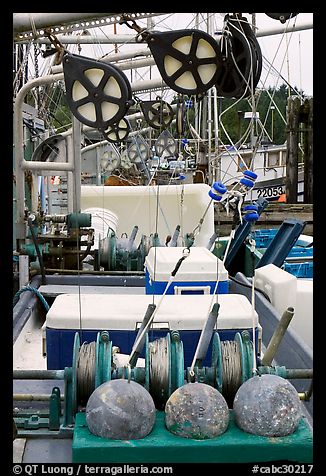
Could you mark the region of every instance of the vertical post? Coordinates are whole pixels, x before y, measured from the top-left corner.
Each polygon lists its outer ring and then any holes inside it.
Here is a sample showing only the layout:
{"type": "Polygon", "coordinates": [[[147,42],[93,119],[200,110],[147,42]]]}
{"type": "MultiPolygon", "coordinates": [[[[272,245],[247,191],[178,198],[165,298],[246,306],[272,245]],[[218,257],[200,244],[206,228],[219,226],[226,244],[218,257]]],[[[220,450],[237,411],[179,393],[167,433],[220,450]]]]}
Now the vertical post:
{"type": "Polygon", "coordinates": [[[219,154],[219,130],[218,113],[218,109],[217,90],[215,86],[213,87],[214,99],[214,127],[215,149],[215,155],[214,164],[215,166],[213,172],[213,181],[220,181],[221,179],[220,159],[219,154]]]}
{"type": "Polygon", "coordinates": [[[96,150],[96,185],[100,186],[101,184],[101,171],[100,162],[99,151],[99,147],[96,147],[95,152],[96,150]]]}
{"type": "Polygon", "coordinates": [[[306,122],[306,127],[304,145],[304,203],[313,203],[313,102],[312,98],[310,98],[305,100],[303,107],[307,109],[306,122]]]}
{"type": "Polygon", "coordinates": [[[80,213],[81,185],[81,123],[73,116],[73,129],[72,133],[74,160],[75,167],[74,174],[74,184],[73,205],[73,209],[74,213],[80,213]]]}
{"type": "Polygon", "coordinates": [[[271,110],[271,140],[273,144],[274,142],[274,114],[275,106],[272,105],[270,108],[271,110]]]}
{"type": "Polygon", "coordinates": [[[286,167],[286,197],[287,203],[297,203],[298,173],[298,133],[299,123],[300,101],[299,97],[293,96],[289,96],[287,104],[287,144],[286,167]]]}
{"type": "Polygon", "coordinates": [[[29,256],[27,255],[19,255],[19,289],[23,288],[25,286],[29,283],[29,256]]]}
{"type": "MultiPolygon", "coordinates": [[[[74,205],[73,201],[75,184],[74,181],[74,174],[72,171],[68,171],[67,174],[67,213],[69,214],[73,212],[74,210],[74,205]]],[[[69,161],[69,155],[73,156],[74,154],[73,141],[72,133],[66,137],[66,145],[67,161],[69,161]]]]}
{"type": "Polygon", "coordinates": [[[241,116],[243,113],[243,111],[237,111],[238,117],[238,138],[239,142],[241,138],[241,116]]]}

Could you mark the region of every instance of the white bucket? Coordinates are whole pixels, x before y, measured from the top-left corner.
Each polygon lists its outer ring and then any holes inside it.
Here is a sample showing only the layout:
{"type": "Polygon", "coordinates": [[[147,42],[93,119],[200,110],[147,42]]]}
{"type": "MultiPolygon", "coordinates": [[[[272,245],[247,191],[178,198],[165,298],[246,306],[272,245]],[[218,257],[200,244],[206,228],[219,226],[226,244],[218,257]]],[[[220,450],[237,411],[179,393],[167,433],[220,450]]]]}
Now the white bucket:
{"type": "Polygon", "coordinates": [[[92,216],[92,220],[91,225],[95,232],[94,239],[94,244],[92,249],[98,249],[99,239],[99,235],[102,238],[106,237],[108,232],[108,228],[110,228],[116,233],[117,228],[118,218],[116,214],[105,208],[91,207],[93,208],[89,208],[83,209],[83,213],[90,213],[92,216]]]}

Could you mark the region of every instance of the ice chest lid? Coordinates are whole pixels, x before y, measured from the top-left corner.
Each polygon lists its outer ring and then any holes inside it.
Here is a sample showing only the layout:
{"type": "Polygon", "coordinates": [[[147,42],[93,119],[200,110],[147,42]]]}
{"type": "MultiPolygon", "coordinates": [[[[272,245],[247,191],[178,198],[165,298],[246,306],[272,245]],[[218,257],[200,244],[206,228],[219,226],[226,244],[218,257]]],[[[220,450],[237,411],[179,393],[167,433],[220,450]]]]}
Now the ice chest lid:
{"type": "MultiPolygon", "coordinates": [[[[54,329],[80,329],[80,316],[83,329],[92,329],[99,330],[103,329],[114,330],[135,330],[145,314],[148,304],[153,303],[153,295],[127,295],[81,294],[79,299],[79,294],[63,294],[56,297],[46,317],[46,327],[54,329]]],[[[163,300],[154,318],[154,327],[175,330],[201,330],[206,320],[208,311],[211,307],[212,301],[212,295],[166,295],[163,300]]],[[[217,321],[217,329],[233,329],[252,328],[252,307],[246,296],[235,294],[219,294],[218,299],[220,309],[217,321]]],[[[154,302],[158,304],[162,296],[154,294],[154,302]]],[[[255,312],[255,326],[259,320],[255,312]]]]}
{"type": "MultiPolygon", "coordinates": [[[[205,247],[190,247],[190,253],[182,263],[174,279],[175,282],[182,281],[217,281],[217,268],[219,276],[221,282],[228,279],[228,273],[223,264],[224,263],[205,247]]],[[[184,247],[151,247],[145,261],[145,266],[146,267],[152,280],[155,272],[155,281],[166,281],[168,280],[178,261],[183,255],[184,247]]]]}

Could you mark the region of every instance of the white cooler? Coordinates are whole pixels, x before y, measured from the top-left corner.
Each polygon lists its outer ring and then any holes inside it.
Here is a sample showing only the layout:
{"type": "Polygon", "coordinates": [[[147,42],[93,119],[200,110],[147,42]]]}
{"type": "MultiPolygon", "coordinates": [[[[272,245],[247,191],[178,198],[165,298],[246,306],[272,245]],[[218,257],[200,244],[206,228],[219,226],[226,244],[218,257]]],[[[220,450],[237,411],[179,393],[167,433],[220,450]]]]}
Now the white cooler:
{"type": "MultiPolygon", "coordinates": [[[[182,263],[174,278],[173,282],[169,287],[166,294],[213,294],[216,285],[217,277],[219,277],[219,282],[216,293],[223,294],[228,293],[228,273],[223,264],[224,263],[205,247],[190,247],[190,253],[182,263]]],[[[183,256],[184,247],[151,247],[145,261],[145,278],[146,294],[163,294],[171,274],[180,258],[183,256]]]]}
{"type": "MultiPolygon", "coordinates": [[[[153,296],[145,295],[125,295],[83,294],[79,298],[79,294],[62,294],[57,297],[47,314],[46,323],[47,364],[49,369],[60,369],[71,365],[73,344],[75,332],[82,328],[81,335],[83,341],[94,341],[98,332],[104,330],[109,331],[111,342],[120,348],[121,353],[129,354],[146,311],[149,304],[153,302],[153,296]]],[[[149,335],[150,340],[165,336],[169,330],[178,330],[184,345],[185,365],[190,366],[197,345],[200,333],[211,305],[212,295],[166,295],[163,300],[155,316],[149,335]]],[[[236,333],[246,329],[252,334],[252,308],[250,302],[245,296],[236,294],[225,294],[217,296],[220,307],[217,325],[222,340],[233,340],[236,333]]],[[[257,313],[254,314],[254,324],[256,332],[257,349],[260,351],[261,329],[258,323],[257,313]]],[[[209,348],[204,365],[210,365],[211,352],[209,348]]],[[[158,304],[161,296],[154,296],[154,303],[158,304]]]]}

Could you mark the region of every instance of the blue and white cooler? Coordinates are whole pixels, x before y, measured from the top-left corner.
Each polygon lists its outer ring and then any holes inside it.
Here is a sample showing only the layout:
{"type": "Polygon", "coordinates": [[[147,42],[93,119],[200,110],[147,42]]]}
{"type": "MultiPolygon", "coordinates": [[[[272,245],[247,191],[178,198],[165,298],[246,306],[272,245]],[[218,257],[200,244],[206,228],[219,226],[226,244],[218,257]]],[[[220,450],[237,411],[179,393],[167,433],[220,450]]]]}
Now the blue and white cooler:
{"type": "MultiPolygon", "coordinates": [[[[191,247],[189,255],[182,263],[166,293],[167,294],[178,294],[182,295],[199,294],[213,294],[216,284],[217,279],[219,276],[219,281],[216,293],[223,294],[228,293],[228,273],[224,266],[223,262],[205,247],[191,247]]],[[[184,247],[151,247],[145,261],[145,278],[146,294],[163,294],[171,274],[180,258],[183,256],[184,247]]]]}
{"type": "MultiPolygon", "coordinates": [[[[118,294],[80,294],[64,294],[57,296],[46,317],[46,333],[47,365],[48,369],[62,369],[67,366],[71,366],[73,349],[74,335],[78,330],[82,341],[94,342],[99,331],[107,330],[114,346],[119,346],[121,354],[130,354],[134,342],[139,328],[149,304],[154,301],[157,305],[161,296],[118,294]]],[[[203,294],[201,295],[166,295],[159,306],[148,334],[150,341],[165,336],[170,330],[178,330],[183,343],[186,367],[191,364],[201,331],[205,322],[212,303],[212,295],[203,294]]],[[[246,296],[235,294],[222,294],[217,297],[220,307],[217,325],[221,340],[234,340],[235,333],[247,329],[252,337],[253,320],[252,307],[246,296]]],[[[254,325],[256,336],[257,350],[260,351],[261,331],[256,312],[254,318],[254,325]]],[[[209,347],[204,365],[210,365],[211,351],[209,347]]],[[[141,358],[145,355],[143,351],[141,358]]]]}

